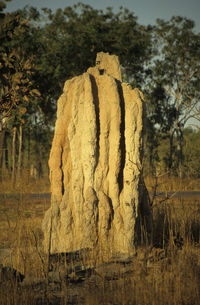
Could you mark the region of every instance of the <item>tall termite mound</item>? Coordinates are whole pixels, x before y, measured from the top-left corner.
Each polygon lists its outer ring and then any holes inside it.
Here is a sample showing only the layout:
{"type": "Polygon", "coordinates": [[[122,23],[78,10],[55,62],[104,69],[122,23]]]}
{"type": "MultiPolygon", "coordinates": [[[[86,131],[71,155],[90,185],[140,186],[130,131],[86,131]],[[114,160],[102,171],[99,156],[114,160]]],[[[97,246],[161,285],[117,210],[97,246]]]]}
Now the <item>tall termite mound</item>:
{"type": "Polygon", "coordinates": [[[142,94],[137,88],[133,90],[128,84],[121,81],[120,65],[117,56],[99,52],[96,59],[96,66],[88,69],[86,73],[66,81],[63,92],[58,101],[57,118],[54,137],[49,160],[51,188],[51,207],[46,213],[43,221],[44,241],[45,249],[52,253],[67,252],[87,248],[96,248],[114,253],[132,253],[141,236],[141,231],[147,231],[151,220],[151,214],[148,200],[141,182],[141,161],[142,155],[144,104],[142,94]]]}

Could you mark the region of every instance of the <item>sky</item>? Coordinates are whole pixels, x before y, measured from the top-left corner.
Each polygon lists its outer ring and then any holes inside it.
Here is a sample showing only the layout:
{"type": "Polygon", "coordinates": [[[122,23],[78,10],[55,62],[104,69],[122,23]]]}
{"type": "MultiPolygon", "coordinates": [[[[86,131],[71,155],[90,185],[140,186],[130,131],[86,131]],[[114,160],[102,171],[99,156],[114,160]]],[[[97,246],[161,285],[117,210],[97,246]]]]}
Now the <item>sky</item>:
{"type": "Polygon", "coordinates": [[[195,21],[196,27],[196,31],[200,33],[200,0],[12,0],[11,2],[7,2],[7,12],[14,11],[22,8],[27,5],[39,8],[46,7],[55,10],[58,8],[64,8],[67,6],[72,6],[77,3],[81,2],[89,5],[96,9],[101,9],[103,10],[107,7],[112,7],[115,12],[117,12],[120,6],[124,7],[135,13],[138,18],[138,22],[143,25],[155,24],[157,18],[168,20],[173,16],[181,16],[186,17],[195,21]]]}

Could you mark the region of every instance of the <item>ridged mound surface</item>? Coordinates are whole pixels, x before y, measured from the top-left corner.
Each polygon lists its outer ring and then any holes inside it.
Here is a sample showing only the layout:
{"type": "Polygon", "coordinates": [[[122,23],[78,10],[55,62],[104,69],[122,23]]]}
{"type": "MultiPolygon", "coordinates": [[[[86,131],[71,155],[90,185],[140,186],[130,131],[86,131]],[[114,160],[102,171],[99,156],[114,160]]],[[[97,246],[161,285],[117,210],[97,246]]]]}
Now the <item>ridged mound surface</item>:
{"type": "Polygon", "coordinates": [[[122,83],[119,62],[117,56],[101,52],[97,54],[96,66],[91,68],[85,73],[66,82],[63,93],[58,101],[57,118],[54,137],[49,160],[51,187],[52,196],[51,207],[47,212],[43,221],[44,241],[45,249],[52,253],[73,251],[84,248],[98,248],[102,253],[107,251],[111,254],[118,253],[130,253],[134,251],[141,214],[151,215],[147,202],[144,203],[143,189],[140,177],[142,150],[143,108],[144,104],[141,92],[137,89],[133,89],[126,83],[122,83]]]}

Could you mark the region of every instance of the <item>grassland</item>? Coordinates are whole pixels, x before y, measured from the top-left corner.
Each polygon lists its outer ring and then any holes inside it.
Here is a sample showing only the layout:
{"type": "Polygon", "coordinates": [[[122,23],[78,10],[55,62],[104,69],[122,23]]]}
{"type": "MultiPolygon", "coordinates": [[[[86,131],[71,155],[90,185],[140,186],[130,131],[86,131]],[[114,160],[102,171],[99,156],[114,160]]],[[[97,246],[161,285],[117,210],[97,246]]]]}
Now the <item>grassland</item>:
{"type": "MultiPolygon", "coordinates": [[[[50,205],[50,198],[38,198],[32,199],[24,194],[36,192],[40,193],[49,191],[49,185],[44,180],[20,184],[16,190],[9,190],[9,184],[5,182],[0,187],[1,193],[8,194],[0,197],[0,259],[3,258],[3,264],[11,266],[31,280],[31,285],[21,285],[13,278],[7,281],[3,281],[0,286],[0,305],[73,304],[98,305],[103,304],[122,305],[199,305],[200,295],[200,200],[189,198],[167,198],[155,197],[153,203],[153,233],[151,245],[140,245],[133,256],[123,261],[113,260],[110,264],[102,263],[94,267],[90,256],[81,257],[78,264],[83,266],[81,272],[76,271],[78,266],[73,259],[67,262],[67,269],[72,268],[73,272],[69,271],[69,277],[60,278],[56,281],[51,278],[56,276],[59,266],[55,266],[54,273],[48,272],[50,267],[49,258],[42,250],[42,239],[41,222],[45,212],[50,205]],[[88,264],[93,268],[87,269],[88,264]]],[[[176,190],[198,190],[198,181],[178,181],[174,178],[169,179],[163,178],[158,181],[146,179],[148,188],[151,192],[157,183],[157,190],[167,191],[176,190]]]]}

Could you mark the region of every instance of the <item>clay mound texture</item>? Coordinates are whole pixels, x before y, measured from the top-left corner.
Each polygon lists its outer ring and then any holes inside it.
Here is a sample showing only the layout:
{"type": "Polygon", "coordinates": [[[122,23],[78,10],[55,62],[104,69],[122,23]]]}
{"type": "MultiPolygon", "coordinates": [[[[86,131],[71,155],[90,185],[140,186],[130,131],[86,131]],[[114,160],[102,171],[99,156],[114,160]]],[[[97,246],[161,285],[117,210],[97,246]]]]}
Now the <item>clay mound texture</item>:
{"type": "Polygon", "coordinates": [[[111,254],[122,253],[132,253],[141,236],[141,226],[146,231],[151,216],[147,198],[141,180],[140,174],[142,153],[144,105],[142,93],[137,89],[132,90],[129,84],[121,82],[120,64],[117,56],[102,52],[97,54],[96,66],[88,69],[86,73],[65,82],[63,93],[58,101],[57,118],[49,162],[52,199],[50,208],[46,213],[43,221],[44,241],[44,248],[51,253],[68,252],[86,248],[96,248],[100,251],[111,254]]]}

